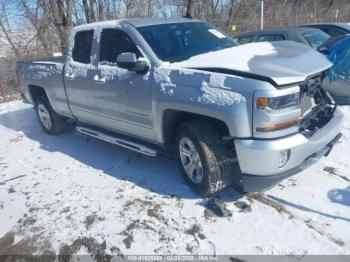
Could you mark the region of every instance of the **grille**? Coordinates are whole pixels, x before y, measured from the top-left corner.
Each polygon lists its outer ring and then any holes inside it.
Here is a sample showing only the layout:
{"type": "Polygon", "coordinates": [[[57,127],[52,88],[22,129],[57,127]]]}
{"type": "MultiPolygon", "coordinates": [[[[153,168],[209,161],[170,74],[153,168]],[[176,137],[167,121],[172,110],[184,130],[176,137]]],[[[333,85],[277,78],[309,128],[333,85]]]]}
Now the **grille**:
{"type": "Polygon", "coordinates": [[[311,136],[318,130],[328,123],[333,116],[336,108],[328,94],[323,90],[321,86],[322,82],[322,75],[319,75],[306,80],[305,82],[300,85],[301,91],[301,99],[302,117],[299,122],[299,131],[307,137],[311,136]]]}
{"type": "Polygon", "coordinates": [[[313,77],[308,79],[301,84],[300,85],[301,92],[300,93],[301,96],[300,99],[301,106],[302,116],[303,117],[311,111],[316,105],[314,97],[316,93],[318,88],[320,88],[322,81],[322,77],[319,75],[313,77]]]}

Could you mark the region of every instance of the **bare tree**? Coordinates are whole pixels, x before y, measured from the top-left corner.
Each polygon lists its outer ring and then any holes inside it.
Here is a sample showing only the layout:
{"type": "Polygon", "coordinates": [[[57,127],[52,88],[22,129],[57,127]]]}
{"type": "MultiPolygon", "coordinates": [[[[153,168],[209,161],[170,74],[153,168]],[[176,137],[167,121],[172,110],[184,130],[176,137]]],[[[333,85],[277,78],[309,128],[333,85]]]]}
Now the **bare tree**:
{"type": "Polygon", "coordinates": [[[86,21],[87,23],[96,22],[96,18],[94,6],[95,6],[95,0],[82,0],[86,21]]]}
{"type": "Polygon", "coordinates": [[[54,25],[57,30],[59,38],[60,38],[60,47],[62,51],[64,51],[67,43],[72,25],[73,5],[73,0],[48,0],[49,2],[51,13],[53,20],[54,25]]]}
{"type": "Polygon", "coordinates": [[[19,57],[20,53],[19,51],[19,47],[17,45],[11,35],[11,31],[9,20],[7,13],[7,7],[9,3],[10,2],[5,0],[0,2],[1,3],[0,10],[0,28],[4,34],[8,42],[12,48],[16,56],[19,57]]]}
{"type": "Polygon", "coordinates": [[[47,53],[53,49],[53,39],[50,33],[50,22],[49,24],[50,18],[49,6],[46,0],[36,0],[36,4],[34,9],[30,8],[28,0],[17,0],[18,4],[22,11],[24,16],[30,23],[36,31],[37,37],[40,44],[45,52],[47,53]]]}

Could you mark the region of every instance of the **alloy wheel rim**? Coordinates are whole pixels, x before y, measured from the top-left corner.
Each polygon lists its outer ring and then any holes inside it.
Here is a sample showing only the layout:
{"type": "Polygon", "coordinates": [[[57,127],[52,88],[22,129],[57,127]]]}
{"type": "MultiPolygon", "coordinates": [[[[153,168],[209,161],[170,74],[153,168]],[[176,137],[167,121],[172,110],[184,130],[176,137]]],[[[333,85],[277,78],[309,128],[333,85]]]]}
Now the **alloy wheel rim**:
{"type": "Polygon", "coordinates": [[[38,112],[39,118],[44,127],[49,130],[51,129],[52,125],[51,117],[47,109],[43,104],[39,104],[38,107],[38,112]]]}
{"type": "Polygon", "coordinates": [[[203,168],[199,153],[196,147],[192,141],[188,138],[183,136],[180,140],[179,147],[179,152],[182,164],[187,175],[193,183],[198,184],[202,182],[203,178],[203,168]]]}

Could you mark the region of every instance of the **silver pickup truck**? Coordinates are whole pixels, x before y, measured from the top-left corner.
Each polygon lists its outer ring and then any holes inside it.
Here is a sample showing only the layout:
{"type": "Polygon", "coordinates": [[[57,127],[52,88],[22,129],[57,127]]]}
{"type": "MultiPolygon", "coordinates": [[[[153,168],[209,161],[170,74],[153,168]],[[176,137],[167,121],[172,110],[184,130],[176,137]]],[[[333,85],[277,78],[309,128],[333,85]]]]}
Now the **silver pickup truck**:
{"type": "Polygon", "coordinates": [[[75,27],[72,31],[65,57],[48,60],[18,62],[17,68],[23,94],[35,107],[43,129],[50,134],[56,134],[64,130],[67,118],[75,120],[77,132],[103,140],[153,157],[162,151],[176,152],[184,177],[194,191],[206,195],[215,193],[232,183],[245,192],[267,190],[284,179],[303,170],[322,156],[327,155],[340,136],[342,114],[330,96],[321,87],[324,71],[331,67],[331,63],[322,55],[307,46],[293,42],[254,43],[236,47],[232,39],[220,30],[202,21],[179,18],[169,19],[131,19],[96,23],[75,27]]]}

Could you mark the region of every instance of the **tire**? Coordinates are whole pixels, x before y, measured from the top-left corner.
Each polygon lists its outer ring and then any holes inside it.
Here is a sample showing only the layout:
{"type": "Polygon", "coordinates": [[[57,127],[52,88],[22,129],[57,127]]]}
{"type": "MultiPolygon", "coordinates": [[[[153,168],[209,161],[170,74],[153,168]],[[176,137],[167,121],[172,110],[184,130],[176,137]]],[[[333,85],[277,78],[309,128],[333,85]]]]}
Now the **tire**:
{"type": "MultiPolygon", "coordinates": [[[[195,121],[186,122],[180,125],[177,130],[176,143],[176,148],[180,166],[185,179],[193,191],[201,195],[211,195],[223,189],[230,184],[233,168],[236,162],[234,148],[227,145],[222,139],[222,137],[210,121],[198,120],[193,120],[195,121]],[[186,170],[192,171],[190,162],[191,161],[187,151],[190,147],[186,148],[186,144],[189,140],[195,147],[198,153],[202,168],[197,167],[193,173],[192,179],[186,170]],[[201,173],[203,179],[199,179],[201,173]],[[184,150],[184,154],[180,152],[184,150]]],[[[198,157],[192,157],[197,160],[198,157]]],[[[196,155],[195,151],[192,156],[196,155]]]]}
{"type": "Polygon", "coordinates": [[[45,132],[51,135],[55,135],[60,133],[64,131],[66,124],[66,119],[55,112],[54,111],[51,106],[46,96],[39,96],[35,101],[35,107],[38,118],[41,125],[45,132]],[[47,122],[44,120],[47,119],[47,122]]]}

